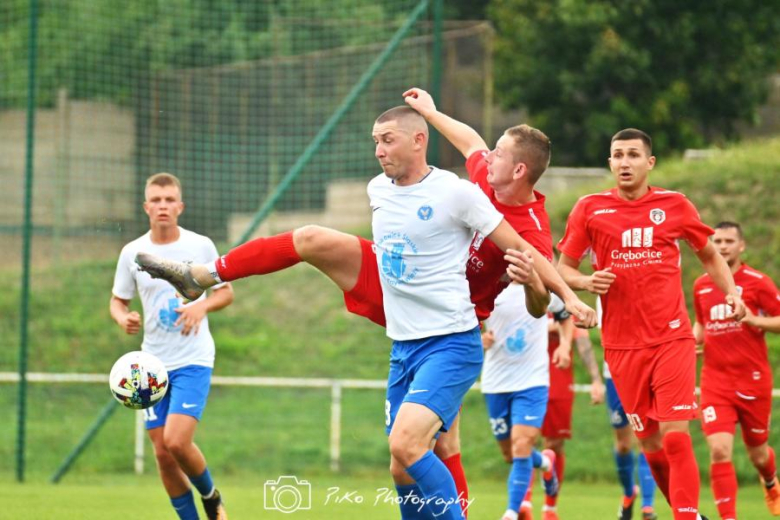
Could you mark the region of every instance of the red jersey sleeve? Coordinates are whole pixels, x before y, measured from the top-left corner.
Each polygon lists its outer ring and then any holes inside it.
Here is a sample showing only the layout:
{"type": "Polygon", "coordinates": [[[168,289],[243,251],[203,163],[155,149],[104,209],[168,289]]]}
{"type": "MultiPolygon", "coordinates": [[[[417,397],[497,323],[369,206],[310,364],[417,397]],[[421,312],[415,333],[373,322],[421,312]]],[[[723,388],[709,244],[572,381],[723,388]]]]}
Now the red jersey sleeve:
{"type": "Polygon", "coordinates": [[[683,198],[683,212],[684,216],[683,221],[682,236],[688,243],[694,251],[700,251],[707,243],[709,238],[714,232],[714,230],[702,222],[698,212],[694,205],[687,198],[683,198]]]}
{"type": "Polygon", "coordinates": [[[591,246],[591,241],[586,228],[585,213],[584,204],[581,198],[575,205],[568,218],[565,232],[557,247],[560,252],[574,259],[581,260],[591,246]]]}
{"type": "Polygon", "coordinates": [[[758,297],[760,308],[766,315],[772,316],[776,316],[780,315],[780,292],[771,279],[766,275],[760,286],[758,297]]]}
{"type": "Polygon", "coordinates": [[[486,150],[481,150],[474,152],[467,158],[466,165],[467,172],[468,172],[470,181],[477,184],[481,187],[487,186],[487,165],[486,158],[488,151],[486,150]]]}
{"type": "Polygon", "coordinates": [[[705,323],[703,316],[704,317],[701,306],[702,301],[699,292],[701,290],[703,283],[703,278],[699,277],[694,283],[693,289],[694,305],[694,311],[696,320],[702,327],[705,323]]]}

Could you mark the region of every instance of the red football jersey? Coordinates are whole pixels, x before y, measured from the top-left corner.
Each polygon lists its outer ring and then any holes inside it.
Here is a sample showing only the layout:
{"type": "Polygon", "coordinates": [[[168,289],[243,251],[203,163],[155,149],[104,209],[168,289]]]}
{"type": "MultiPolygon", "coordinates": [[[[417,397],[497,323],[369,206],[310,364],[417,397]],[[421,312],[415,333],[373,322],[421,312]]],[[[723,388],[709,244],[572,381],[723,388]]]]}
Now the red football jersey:
{"type": "Polygon", "coordinates": [[[704,247],[713,230],[702,222],[693,204],[684,195],[652,186],[648,193],[638,200],[630,201],[620,198],[616,188],[581,198],[570,213],[564,238],[558,243],[558,249],[571,258],[582,259],[589,251],[594,269],[599,270],[610,268],[616,278],[609,290],[601,299],[603,310],[602,341],[605,348],[622,349],[634,349],[652,346],[682,338],[692,338],[692,330],[685,306],[681,277],[679,239],[686,240],[696,252],[704,247]]]}
{"type": "Polygon", "coordinates": [[[563,369],[555,367],[552,363],[553,354],[560,344],[560,337],[558,332],[549,332],[548,339],[548,353],[550,361],[549,372],[550,379],[549,394],[549,400],[568,399],[573,399],[574,395],[574,382],[573,361],[568,368],[563,369]]]}
{"type": "MultiPolygon", "coordinates": [[[[500,203],[496,198],[494,190],[487,182],[487,165],[485,158],[487,151],[474,152],[468,159],[466,165],[470,180],[479,186],[499,212],[503,214],[508,223],[529,243],[552,262],[552,238],[548,215],[544,206],[545,196],[534,190],[536,201],[519,206],[510,206],[500,203]]],[[[467,265],[467,275],[472,301],[476,307],[476,313],[479,320],[485,320],[493,310],[496,297],[509,283],[508,277],[504,276],[508,265],[501,249],[478,232],[471,245],[467,265]]]]}
{"type": "MultiPolygon", "coordinates": [[[[731,312],[726,303],[724,294],[715,284],[709,275],[705,274],[697,279],[694,285],[694,305],[697,322],[704,328],[705,349],[701,383],[703,387],[712,385],[726,389],[763,389],[772,386],[772,372],[769,363],[764,331],[724,317],[731,312]]],[[[756,315],[780,316],[780,293],[771,279],[765,274],[743,264],[734,275],[736,285],[746,306],[756,315]]]]}

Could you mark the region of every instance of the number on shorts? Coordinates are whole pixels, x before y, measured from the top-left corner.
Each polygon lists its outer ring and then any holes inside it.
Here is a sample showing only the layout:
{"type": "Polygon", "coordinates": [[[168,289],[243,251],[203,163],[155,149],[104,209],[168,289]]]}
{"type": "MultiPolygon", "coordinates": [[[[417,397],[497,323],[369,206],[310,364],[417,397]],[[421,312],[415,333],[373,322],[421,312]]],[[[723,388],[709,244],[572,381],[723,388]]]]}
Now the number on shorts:
{"type": "Polygon", "coordinates": [[[144,420],[145,422],[157,420],[158,418],[154,412],[154,407],[150,407],[143,410],[144,420]]]}
{"type": "Polygon", "coordinates": [[[508,433],[508,426],[504,418],[497,418],[495,419],[491,418],[490,421],[492,430],[494,435],[502,435],[508,433]]]}
{"type": "Polygon", "coordinates": [[[391,422],[391,404],[389,400],[385,400],[385,412],[386,426],[390,426],[391,422]]]}
{"type": "Polygon", "coordinates": [[[628,420],[631,425],[632,429],[637,432],[641,432],[644,431],[645,427],[641,419],[638,414],[626,414],[628,420]]]}
{"type": "Polygon", "coordinates": [[[706,423],[714,422],[717,418],[716,412],[713,406],[708,406],[702,410],[702,413],[705,424],[706,423]]]}

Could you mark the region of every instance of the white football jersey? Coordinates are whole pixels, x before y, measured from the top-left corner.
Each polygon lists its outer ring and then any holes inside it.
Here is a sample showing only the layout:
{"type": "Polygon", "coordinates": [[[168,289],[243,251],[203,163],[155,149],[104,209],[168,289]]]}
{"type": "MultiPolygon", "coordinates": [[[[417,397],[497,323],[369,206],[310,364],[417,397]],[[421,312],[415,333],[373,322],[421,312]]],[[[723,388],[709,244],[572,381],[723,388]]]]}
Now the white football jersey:
{"type": "Polygon", "coordinates": [[[200,264],[214,262],[219,256],[216,247],[209,238],[179,227],[180,237],[176,242],[162,245],[152,243],[150,231],[126,245],[120,253],[112,291],[116,297],[130,301],[138,292],[143,306],[143,336],[142,349],[158,357],[169,371],[188,365],[214,366],[215,345],[209,329],[208,317],[204,317],[197,334],[181,335],[182,325],[174,325],[180,314],[173,310],[182,306],[183,301],[170,284],[160,279],[153,279],[148,273],[140,271],[134,261],[139,250],[177,261],[189,261],[200,264]]]}
{"type": "Polygon", "coordinates": [[[470,244],[476,231],[489,236],[504,218],[477,186],[447,171],[432,168],[430,174],[420,182],[410,186],[397,186],[384,173],[376,177],[367,185],[373,216],[372,223],[374,246],[384,297],[384,306],[387,323],[387,335],[394,340],[408,340],[466,331],[478,326],[465,272],[470,244]]]}
{"type": "Polygon", "coordinates": [[[486,351],[481,378],[481,389],[483,393],[500,393],[515,392],[539,386],[549,386],[548,323],[547,317],[535,318],[528,313],[525,302],[524,286],[512,283],[496,299],[494,310],[484,324],[485,329],[493,331],[495,338],[493,346],[486,351]]]}

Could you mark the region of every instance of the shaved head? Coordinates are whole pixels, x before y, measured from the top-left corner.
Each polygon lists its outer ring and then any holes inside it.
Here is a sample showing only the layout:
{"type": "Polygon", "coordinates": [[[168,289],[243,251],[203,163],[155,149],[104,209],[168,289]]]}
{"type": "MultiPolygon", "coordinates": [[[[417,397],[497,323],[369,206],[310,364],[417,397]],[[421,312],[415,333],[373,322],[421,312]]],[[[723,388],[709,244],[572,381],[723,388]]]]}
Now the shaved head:
{"type": "Polygon", "coordinates": [[[411,134],[422,132],[428,137],[428,126],[426,120],[415,110],[408,106],[398,106],[388,110],[383,113],[376,119],[375,124],[380,124],[395,121],[400,129],[411,134]]]}

